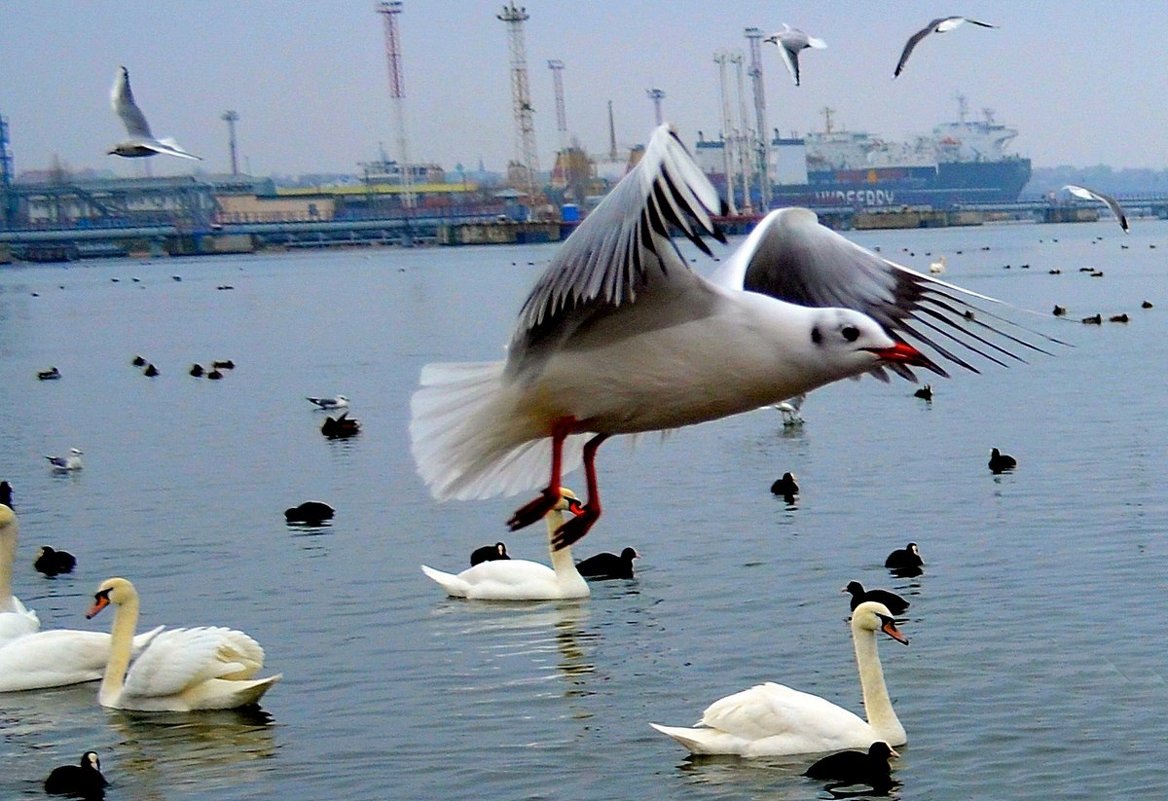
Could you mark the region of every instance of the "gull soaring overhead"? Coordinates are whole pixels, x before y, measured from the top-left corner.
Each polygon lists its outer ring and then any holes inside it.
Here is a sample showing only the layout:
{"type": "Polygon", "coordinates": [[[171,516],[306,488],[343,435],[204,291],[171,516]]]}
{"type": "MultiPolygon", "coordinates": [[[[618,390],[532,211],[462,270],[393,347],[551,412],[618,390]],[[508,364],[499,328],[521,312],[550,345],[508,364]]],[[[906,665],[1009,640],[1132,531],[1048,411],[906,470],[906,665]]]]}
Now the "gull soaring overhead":
{"type": "Polygon", "coordinates": [[[146,118],[135,102],[130,85],[127,68],[121,65],[118,69],[111,91],[111,107],[120,118],[125,126],[129,138],[116,143],[107,153],[128,158],[147,157],[162,154],[200,161],[201,158],[186,151],[172,138],[156,139],[151,132],[146,118]]]}
{"type": "Polygon", "coordinates": [[[894,78],[900,75],[912,51],[922,39],[932,33],[944,33],[952,30],[967,22],[979,26],[989,28],[994,28],[998,26],[961,16],[948,16],[950,17],[936,18],[911,36],[906,43],[894,72],[894,78]]]}
{"type": "Polygon", "coordinates": [[[791,28],[787,23],[783,23],[783,28],[762,41],[776,44],[787,68],[793,79],[796,86],[800,86],[800,71],[798,57],[800,51],[808,48],[823,49],[827,47],[826,43],[821,39],[809,36],[804,32],[798,29],[791,28]]]}
{"type": "Polygon", "coordinates": [[[1064,185],[1064,189],[1074,196],[1082,199],[1095,200],[1106,204],[1117,220],[1125,233],[1129,231],[1129,225],[1123,208],[1115,198],[1109,195],[1076,185],[1064,185]]]}

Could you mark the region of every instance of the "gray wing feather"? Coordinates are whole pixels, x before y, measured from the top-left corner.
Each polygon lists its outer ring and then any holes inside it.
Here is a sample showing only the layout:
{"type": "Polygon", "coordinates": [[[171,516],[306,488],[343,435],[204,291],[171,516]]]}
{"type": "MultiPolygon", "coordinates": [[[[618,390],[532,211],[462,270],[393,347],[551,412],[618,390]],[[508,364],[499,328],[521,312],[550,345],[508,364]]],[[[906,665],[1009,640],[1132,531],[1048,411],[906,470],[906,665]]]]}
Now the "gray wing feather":
{"type": "Polygon", "coordinates": [[[638,289],[658,274],[668,276],[670,270],[690,270],[670,236],[671,229],[677,229],[704,252],[709,253],[703,234],[725,242],[724,235],[711,217],[727,209],[720,196],[691,158],[675,132],[667,125],[657,128],[640,162],[609,194],[564,243],[523,304],[511,345],[512,358],[544,336],[577,308],[594,303],[615,307],[634,301],[638,289]]]}
{"type": "Polygon", "coordinates": [[[123,66],[119,68],[111,93],[111,106],[121,119],[130,137],[138,137],[153,138],[149,125],[143,113],[135,103],[129,81],[127,69],[123,66]]]}
{"type": "Polygon", "coordinates": [[[906,43],[894,72],[894,77],[898,76],[902,71],[912,51],[921,40],[934,31],[935,27],[946,19],[944,18],[936,18],[927,25],[912,35],[906,43]]]}
{"type": "Polygon", "coordinates": [[[1067,185],[1063,188],[1075,196],[1084,199],[1094,199],[1107,205],[1125,232],[1129,232],[1129,224],[1125,213],[1119,202],[1112,196],[1078,185],[1067,185]]]}
{"type": "MultiPolygon", "coordinates": [[[[783,209],[769,214],[730,261],[718,282],[728,286],[740,281],[743,288],[804,306],[852,308],[873,317],[893,336],[930,347],[943,358],[973,372],[980,372],[965,356],[973,354],[999,365],[1026,361],[1013,351],[1019,349],[1048,352],[1022,338],[1020,331],[1060,345],[1059,341],[986,310],[983,304],[1000,302],[888,261],[819,224],[814,213],[804,209],[783,209]]],[[[941,375],[948,375],[940,365],[932,361],[927,368],[941,375]]],[[[907,378],[912,372],[899,370],[907,378]]]]}

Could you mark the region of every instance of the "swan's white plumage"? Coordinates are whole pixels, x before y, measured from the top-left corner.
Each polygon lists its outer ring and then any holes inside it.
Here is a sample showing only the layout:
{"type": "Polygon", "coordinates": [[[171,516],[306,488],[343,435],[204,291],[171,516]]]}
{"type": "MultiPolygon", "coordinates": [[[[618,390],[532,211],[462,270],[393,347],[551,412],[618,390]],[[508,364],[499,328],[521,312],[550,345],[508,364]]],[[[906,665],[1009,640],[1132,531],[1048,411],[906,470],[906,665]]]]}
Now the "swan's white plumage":
{"type": "MultiPolygon", "coordinates": [[[[99,680],[110,657],[112,640],[110,633],[82,630],[56,629],[32,633],[0,645],[0,692],[20,691],[65,686],[99,680]]],[[[138,653],[164,628],[160,626],[134,637],[133,653],[138,653]]]]}
{"type": "Polygon", "coordinates": [[[180,628],[163,631],[141,653],[130,666],[130,641],[138,615],[138,596],[131,582],[121,578],[111,578],[99,587],[96,604],[90,609],[89,617],[111,602],[115,606],[110,659],[106,666],[99,692],[99,702],[105,707],[146,711],[184,711],[234,708],[257,703],[262,695],[281,678],[280,674],[261,679],[253,679],[263,665],[264,651],[254,639],[240,631],[219,627],[180,628]]]}
{"type": "Polygon", "coordinates": [[[37,631],[41,623],[35,611],[30,610],[15,596],[11,592],[11,578],[19,537],[19,527],[16,515],[10,507],[0,503],[0,645],[14,639],[37,631]]]}
{"type": "Polygon", "coordinates": [[[482,600],[515,601],[530,601],[584,598],[591,594],[586,580],[579,574],[569,546],[556,550],[550,545],[556,530],[563,522],[563,511],[569,508],[570,503],[579,500],[568,489],[562,489],[560,502],[546,515],[547,528],[552,568],[533,561],[520,559],[494,560],[482,562],[456,574],[445,573],[425,565],[421,567],[424,574],[438,584],[451,596],[482,600]]]}
{"type": "Polygon", "coordinates": [[[825,699],[771,681],[720,699],[707,707],[697,725],[691,728],[649,724],[695,753],[749,756],[768,756],[824,752],[853,748],[865,749],[878,739],[894,746],[906,743],[906,734],[891,705],[876,648],[876,631],[887,631],[893,617],[886,606],[875,602],[865,602],[854,610],[851,627],[868,721],[825,699]]]}

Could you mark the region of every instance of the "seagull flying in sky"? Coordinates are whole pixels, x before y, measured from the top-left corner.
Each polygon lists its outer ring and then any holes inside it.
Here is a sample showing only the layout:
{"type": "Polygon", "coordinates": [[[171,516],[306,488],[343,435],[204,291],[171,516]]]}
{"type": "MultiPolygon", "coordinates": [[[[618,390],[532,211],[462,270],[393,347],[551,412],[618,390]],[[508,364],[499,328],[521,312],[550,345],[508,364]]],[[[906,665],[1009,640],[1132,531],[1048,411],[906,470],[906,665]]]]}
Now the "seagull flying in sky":
{"type": "Polygon", "coordinates": [[[776,44],[787,68],[794,80],[796,86],[800,86],[800,70],[798,60],[798,55],[801,50],[809,48],[822,49],[827,47],[826,43],[821,39],[809,36],[804,32],[783,23],[783,29],[765,38],[763,41],[776,44]]]}
{"type": "Polygon", "coordinates": [[[1062,187],[1074,196],[1083,199],[1099,201],[1107,205],[1118,221],[1125,233],[1129,231],[1129,225],[1124,210],[1114,197],[1077,185],[1067,185],[1062,187]]]}
{"type": "Polygon", "coordinates": [[[932,33],[944,33],[952,30],[967,22],[981,27],[994,28],[998,26],[961,16],[948,16],[950,17],[936,18],[911,36],[906,43],[894,72],[894,78],[900,75],[911,53],[918,43],[928,35],[932,33]]]}
{"type": "Polygon", "coordinates": [[[476,499],[540,488],[540,495],[516,511],[507,524],[514,530],[540,520],[560,499],[561,475],[583,463],[589,493],[582,513],[558,528],[552,547],[563,548],[583,537],[601,513],[595,458],[598,447],[610,436],[672,429],[758,409],[844,378],[889,370],[912,379],[912,366],[944,373],[944,369],[906,340],[917,339],[946,359],[975,370],[958,352],[963,348],[996,363],[1018,359],[1011,347],[1029,344],[1001,330],[993,314],[970,310],[963,297],[993,301],[891,263],[821,226],[808,209],[783,209],[769,214],[717,275],[707,279],[691,269],[669,234],[675,229],[708,254],[706,236],[725,241],[714,218],[727,207],[669,125],[656,129],[640,161],[561,246],[523,304],[504,361],[425,365],[411,403],[410,446],[420,474],[436,499],[476,499]]]}
{"type": "Polygon", "coordinates": [[[107,154],[130,158],[152,156],[162,154],[200,161],[201,158],[186,151],[172,138],[156,139],[151,132],[146,118],[135,102],[130,86],[127,67],[121,66],[118,70],[111,92],[111,107],[121,119],[127,130],[128,138],[117,143],[107,154]]]}

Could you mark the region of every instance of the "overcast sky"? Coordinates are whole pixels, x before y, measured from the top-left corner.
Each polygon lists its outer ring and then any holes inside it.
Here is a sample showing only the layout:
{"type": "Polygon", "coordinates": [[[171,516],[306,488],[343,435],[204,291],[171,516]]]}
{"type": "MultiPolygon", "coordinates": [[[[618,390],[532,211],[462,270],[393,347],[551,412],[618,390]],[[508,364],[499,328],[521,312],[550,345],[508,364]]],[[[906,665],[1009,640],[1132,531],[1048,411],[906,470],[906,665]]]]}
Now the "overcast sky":
{"type": "MultiPolygon", "coordinates": [[[[836,124],[899,139],[956,117],[955,92],[966,94],[972,111],[993,108],[997,121],[1020,129],[1013,148],[1039,165],[1166,167],[1168,134],[1168,3],[1163,0],[965,0],[961,3],[722,0],[527,0],[526,51],[541,168],[549,168],[558,139],[550,58],[562,60],[568,130],[592,153],[608,148],[607,101],[612,100],[620,146],[644,141],[655,122],[646,88],[665,90],[664,111],[688,142],[721,129],[716,50],[747,49],[743,29],[754,25],[769,33],[786,22],[828,42],[828,50],[803,51],[801,87],[795,88],[772,44],[763,48],[768,124],[786,134],[822,128],[822,108],[834,107],[836,124]],[[957,13],[998,25],[996,31],[968,25],[921,42],[899,79],[891,76],[906,37],[932,18],[957,13]]],[[[109,106],[108,93],[118,64],[128,66],[135,95],[157,136],[171,136],[205,162],[152,158],[157,175],[229,170],[227,125],[219,118],[226,109],[237,110],[241,167],[256,173],[358,172],[358,163],[397,153],[382,23],[375,0],[195,0],[191,2],[2,0],[0,12],[0,114],[7,118],[17,171],[49,167],[55,155],[68,168],[110,168],[124,176],[142,175],[142,162],[105,155],[124,132],[109,106]]],[[[410,160],[501,169],[515,151],[507,25],[496,18],[505,3],[482,0],[405,0],[400,24],[410,160]]]]}

